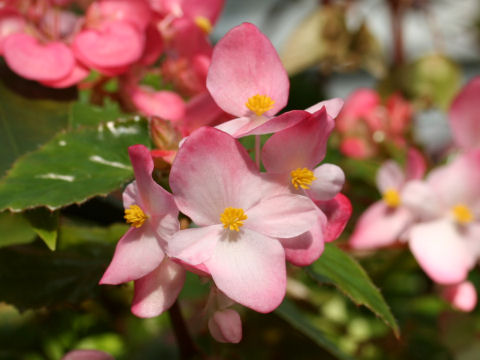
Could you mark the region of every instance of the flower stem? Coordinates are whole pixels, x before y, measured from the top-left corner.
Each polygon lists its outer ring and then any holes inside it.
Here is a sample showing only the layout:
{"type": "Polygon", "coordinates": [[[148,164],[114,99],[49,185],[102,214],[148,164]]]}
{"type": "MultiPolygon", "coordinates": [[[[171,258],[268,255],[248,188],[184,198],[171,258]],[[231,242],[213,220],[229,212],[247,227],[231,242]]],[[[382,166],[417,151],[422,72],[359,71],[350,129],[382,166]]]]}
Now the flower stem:
{"type": "Polygon", "coordinates": [[[193,359],[198,353],[197,347],[193,341],[189,332],[187,328],[177,300],[171,307],[168,311],[175,336],[177,341],[178,347],[180,354],[180,359],[185,360],[193,359]]]}
{"type": "Polygon", "coordinates": [[[255,135],[255,161],[258,168],[260,169],[260,164],[261,156],[260,152],[261,144],[261,139],[260,135],[255,135]]]}

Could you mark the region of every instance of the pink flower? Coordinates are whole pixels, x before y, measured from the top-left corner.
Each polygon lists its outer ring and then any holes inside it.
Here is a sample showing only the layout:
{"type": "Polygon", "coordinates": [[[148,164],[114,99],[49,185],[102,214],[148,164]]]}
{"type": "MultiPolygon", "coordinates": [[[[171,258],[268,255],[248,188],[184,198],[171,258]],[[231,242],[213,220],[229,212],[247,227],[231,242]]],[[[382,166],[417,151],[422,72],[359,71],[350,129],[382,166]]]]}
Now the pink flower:
{"type": "Polygon", "coordinates": [[[303,266],[310,264],[318,258],[323,251],[324,241],[332,241],[339,235],[349,217],[351,207],[339,206],[345,202],[337,203],[337,199],[344,200],[344,198],[335,198],[342,188],[345,178],[343,172],[338,166],[331,164],[324,164],[317,166],[325,156],[327,140],[334,126],[333,119],[328,116],[326,109],[323,108],[312,114],[302,111],[294,112],[304,119],[296,125],[276,133],[265,143],[262,152],[262,159],[267,172],[287,187],[290,192],[306,195],[316,202],[317,206],[323,206],[332,213],[337,212],[335,216],[335,230],[328,230],[329,237],[325,238],[324,234],[329,226],[325,214],[317,208],[318,221],[308,232],[293,239],[286,239],[282,240],[288,260],[296,265],[303,266]],[[343,210],[347,212],[347,217],[339,214],[343,210]]]}
{"type": "Polygon", "coordinates": [[[73,350],[66,354],[62,357],[62,360],[114,360],[113,356],[107,353],[101,351],[95,350],[73,350]]]}
{"type": "Polygon", "coordinates": [[[471,149],[480,147],[480,117],[478,113],[478,101],[480,98],[480,76],[477,76],[468,83],[455,98],[452,103],[449,114],[449,120],[452,133],[456,145],[464,149],[471,149]]]}
{"type": "Polygon", "coordinates": [[[21,15],[14,9],[9,7],[4,7],[0,9],[0,56],[3,52],[3,43],[8,36],[15,33],[19,33],[24,31],[25,25],[25,21],[21,15]]]}
{"type": "Polygon", "coordinates": [[[361,216],[357,222],[356,227],[349,241],[351,247],[357,249],[373,249],[381,247],[393,245],[405,232],[413,221],[414,217],[410,210],[402,205],[402,191],[408,181],[422,178],[425,173],[425,162],[422,156],[417,150],[409,149],[407,159],[407,163],[405,172],[397,163],[391,160],[384,163],[380,168],[377,174],[377,186],[382,196],[382,200],[376,202],[369,207],[361,216]]]}
{"type": "Polygon", "coordinates": [[[242,328],[241,319],[239,315],[235,310],[231,309],[217,310],[208,321],[208,327],[211,334],[213,338],[219,342],[226,343],[239,343],[242,338],[242,328]]]}
{"type": "Polygon", "coordinates": [[[278,239],[295,237],[310,229],[318,221],[317,212],[311,201],[306,197],[287,193],[278,186],[265,180],[243,147],[229,135],[213,128],[201,128],[188,137],[180,149],[172,166],[170,177],[170,183],[177,205],[181,212],[189,216],[198,227],[179,231],[169,242],[167,250],[169,255],[203,271],[210,273],[217,287],[232,300],[260,312],[270,312],[280,304],[285,294],[286,285],[285,253],[278,239]]]}
{"type": "Polygon", "coordinates": [[[134,170],[136,181],[127,186],[123,194],[123,200],[125,208],[125,220],[132,226],[118,242],[113,259],[101,279],[99,284],[118,284],[135,280],[135,293],[132,306],[132,312],[141,317],[149,317],[158,315],[173,304],[183,285],[184,277],[184,271],[180,266],[166,258],[163,249],[166,243],[179,228],[178,211],[171,195],[152,179],[153,163],[149,150],[144,145],[136,145],[129,148],[129,154],[134,170]]]}
{"type": "Polygon", "coordinates": [[[480,251],[479,235],[480,199],[480,151],[474,151],[457,157],[452,163],[438,168],[432,171],[424,182],[412,181],[404,188],[402,200],[412,213],[421,221],[411,227],[408,235],[410,248],[413,254],[424,271],[436,282],[440,284],[456,284],[465,280],[469,271],[476,264],[480,251]]]}
{"type": "Polygon", "coordinates": [[[475,288],[473,284],[469,281],[465,281],[458,284],[447,286],[443,289],[442,296],[447,301],[452,304],[453,307],[461,311],[468,312],[472,311],[475,307],[477,303],[477,293],[475,288]]]}

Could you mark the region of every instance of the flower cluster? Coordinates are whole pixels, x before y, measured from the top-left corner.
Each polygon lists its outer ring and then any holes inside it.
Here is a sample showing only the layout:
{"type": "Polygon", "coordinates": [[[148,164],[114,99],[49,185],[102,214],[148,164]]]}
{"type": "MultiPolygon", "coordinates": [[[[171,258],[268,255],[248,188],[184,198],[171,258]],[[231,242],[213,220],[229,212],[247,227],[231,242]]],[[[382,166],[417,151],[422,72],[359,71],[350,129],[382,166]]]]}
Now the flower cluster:
{"type": "Polygon", "coordinates": [[[425,160],[416,150],[410,149],[404,173],[398,164],[392,161],[384,163],[377,174],[377,184],[383,198],[373,205],[362,215],[350,240],[350,246],[359,249],[369,249],[392,245],[400,241],[408,244],[412,253],[426,274],[435,282],[444,286],[443,296],[460,310],[470,311],[476,306],[477,298],[474,286],[467,279],[469,272],[476,264],[480,255],[480,186],[480,135],[476,105],[480,95],[480,78],[477,77],[467,84],[454,100],[450,109],[449,118],[453,136],[455,153],[451,155],[448,162],[431,170],[425,178],[426,168],[425,160]]]}
{"type": "Polygon", "coordinates": [[[319,165],[325,155],[327,141],[342,103],[339,99],[330,100],[306,110],[296,110],[275,116],[287,103],[289,87],[288,77],[270,41],[252,24],[245,23],[229,31],[215,47],[206,82],[211,95],[221,109],[237,118],[214,127],[202,127],[194,131],[182,142],[173,162],[169,177],[171,195],[152,179],[154,163],[148,149],[140,144],[130,147],[129,152],[136,179],[123,193],[126,220],[132,227],[119,241],[112,261],[101,280],[101,284],[118,284],[133,280],[136,286],[131,312],[141,317],[152,317],[160,314],[172,305],[183,286],[186,270],[211,280],[211,293],[206,306],[209,330],[214,338],[223,342],[239,342],[242,335],[240,315],[231,307],[236,303],[266,314],[279,306],[285,296],[287,277],[286,261],[298,266],[310,265],[322,254],[325,242],[333,241],[339,236],[351,214],[351,204],[341,192],[345,174],[334,164],[319,165]],[[261,148],[257,141],[256,164],[236,137],[274,133],[261,148]],[[179,230],[178,212],[187,216],[196,226],[179,230]],[[267,172],[260,172],[261,162],[267,172]]]}

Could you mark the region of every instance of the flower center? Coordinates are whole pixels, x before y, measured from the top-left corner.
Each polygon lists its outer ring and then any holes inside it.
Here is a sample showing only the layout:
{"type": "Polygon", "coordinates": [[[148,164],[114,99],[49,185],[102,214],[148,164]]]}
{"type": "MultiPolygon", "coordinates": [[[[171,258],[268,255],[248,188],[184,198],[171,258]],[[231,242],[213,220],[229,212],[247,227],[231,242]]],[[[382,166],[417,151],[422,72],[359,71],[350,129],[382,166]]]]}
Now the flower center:
{"type": "Polygon", "coordinates": [[[212,30],[212,25],[209,19],[203,16],[196,16],[194,20],[196,25],[207,34],[209,34],[212,30]]]}
{"type": "Polygon", "coordinates": [[[452,208],[452,212],[454,217],[457,222],[458,223],[464,225],[469,223],[473,221],[474,218],[472,213],[470,209],[465,205],[461,204],[457,204],[452,208]]]}
{"type": "Polygon", "coordinates": [[[247,215],[245,214],[243,209],[237,208],[227,207],[221,215],[220,219],[223,224],[225,229],[234,230],[238,232],[240,227],[243,226],[243,221],[247,219],[247,215]]]}
{"type": "Polygon", "coordinates": [[[401,201],[400,195],[398,191],[394,188],[390,188],[385,191],[383,195],[383,200],[389,207],[394,208],[398,207],[400,205],[401,201]]]}
{"type": "Polygon", "coordinates": [[[246,104],[245,104],[247,108],[259,116],[263,115],[264,113],[273,108],[275,102],[269,96],[265,95],[261,95],[257,94],[249,98],[246,104]]]}
{"type": "Polygon", "coordinates": [[[316,178],[314,177],[314,173],[310,170],[306,168],[298,168],[298,169],[291,171],[291,181],[294,187],[298,190],[300,186],[303,189],[309,189],[311,184],[316,178]]]}
{"type": "Polygon", "coordinates": [[[125,213],[124,217],[127,223],[136,228],[138,228],[142,226],[147,219],[148,217],[138,205],[132,205],[127,209],[126,208],[125,213]]]}

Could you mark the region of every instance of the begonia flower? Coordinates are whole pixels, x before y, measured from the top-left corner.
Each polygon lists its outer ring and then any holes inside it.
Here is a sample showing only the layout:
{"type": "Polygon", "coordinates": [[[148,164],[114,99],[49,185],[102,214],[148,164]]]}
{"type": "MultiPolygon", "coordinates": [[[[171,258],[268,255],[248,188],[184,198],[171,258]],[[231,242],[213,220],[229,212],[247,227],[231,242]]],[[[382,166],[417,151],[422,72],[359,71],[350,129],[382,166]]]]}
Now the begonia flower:
{"type": "Polygon", "coordinates": [[[113,356],[109,354],[102,351],[85,349],[81,349],[83,350],[74,350],[69,352],[63,356],[61,360],[114,360],[113,356]]]}
{"type": "Polygon", "coordinates": [[[478,112],[478,101],[480,98],[480,76],[477,76],[470,81],[460,92],[453,101],[449,113],[449,121],[452,132],[453,138],[457,146],[466,150],[480,147],[480,116],[478,112]]]}
{"type": "Polygon", "coordinates": [[[469,271],[476,263],[480,252],[480,245],[478,241],[480,212],[480,151],[475,151],[460,155],[452,162],[432,171],[424,182],[418,181],[410,181],[403,190],[402,200],[409,209],[420,221],[410,227],[408,236],[410,249],[419,264],[429,277],[439,284],[456,284],[465,280],[469,271]]]}
{"type": "Polygon", "coordinates": [[[0,8],[0,56],[3,52],[3,43],[8,36],[12,34],[19,33],[23,32],[25,27],[25,21],[23,17],[13,8],[8,7],[0,8]]]}
{"type": "Polygon", "coordinates": [[[235,302],[222,293],[215,285],[212,284],[205,311],[209,314],[208,325],[209,331],[213,338],[219,342],[226,343],[239,343],[242,337],[242,324],[240,316],[236,310],[229,308],[236,304],[235,302]]]}
{"type": "Polygon", "coordinates": [[[378,189],[382,195],[382,199],[374,203],[362,214],[357,223],[354,232],[350,238],[349,243],[352,248],[359,249],[373,249],[381,247],[393,245],[414,221],[414,216],[411,211],[402,204],[402,191],[408,181],[421,179],[424,176],[426,168],[425,162],[422,156],[417,150],[409,149],[407,156],[407,162],[405,171],[395,162],[392,159],[384,163],[377,172],[376,180],[378,189]]]}
{"type": "Polygon", "coordinates": [[[315,224],[319,222],[317,212],[312,202],[306,197],[285,192],[277,185],[265,179],[240,143],[229,135],[217,129],[204,127],[199,129],[189,136],[179,150],[171,169],[170,184],[177,205],[181,212],[189,216],[198,227],[179,231],[168,243],[167,251],[169,255],[195,267],[201,266],[203,270],[209,273],[218,289],[234,301],[260,312],[271,312],[282,302],[286,289],[285,251],[278,239],[295,237],[307,231],[315,224]]]}
{"type": "Polygon", "coordinates": [[[135,175],[136,180],[127,187],[122,195],[125,208],[125,219],[131,227],[118,243],[112,260],[99,284],[118,284],[135,280],[135,292],[131,311],[139,317],[149,317],[158,315],[172,305],[182,288],[184,279],[184,271],[181,266],[169,260],[164,253],[165,244],[179,228],[178,211],[172,196],[152,179],[153,162],[148,149],[142,145],[134,145],[129,148],[129,153],[135,175]]]}
{"type": "MultiPolygon", "coordinates": [[[[343,172],[338,166],[331,164],[323,164],[318,166],[325,156],[327,140],[334,126],[333,120],[327,113],[327,109],[323,108],[312,114],[305,112],[305,119],[293,127],[277,132],[268,139],[263,148],[262,153],[263,163],[268,174],[273,175],[293,193],[304,194],[313,200],[320,202],[331,201],[336,202],[335,198],[342,188],[345,178],[343,172]]],[[[317,259],[323,251],[323,244],[326,239],[324,235],[328,223],[325,214],[317,207],[318,223],[307,232],[294,239],[288,239],[282,240],[289,261],[300,266],[308,265],[317,259]]],[[[343,228],[349,217],[349,216],[337,216],[336,220],[341,219],[345,221],[341,226],[336,222],[336,230],[329,232],[329,241],[335,240],[331,236],[338,233],[338,229],[343,228]]],[[[336,206],[335,210],[345,210],[349,212],[350,207],[336,206]]]]}
{"type": "Polygon", "coordinates": [[[442,297],[450,303],[451,303],[454,308],[461,311],[468,312],[472,311],[475,307],[477,303],[477,293],[474,285],[469,281],[465,281],[461,283],[448,286],[445,287],[442,292],[442,297]]]}

